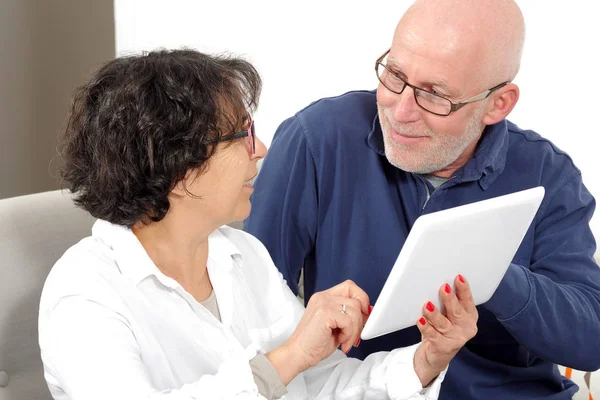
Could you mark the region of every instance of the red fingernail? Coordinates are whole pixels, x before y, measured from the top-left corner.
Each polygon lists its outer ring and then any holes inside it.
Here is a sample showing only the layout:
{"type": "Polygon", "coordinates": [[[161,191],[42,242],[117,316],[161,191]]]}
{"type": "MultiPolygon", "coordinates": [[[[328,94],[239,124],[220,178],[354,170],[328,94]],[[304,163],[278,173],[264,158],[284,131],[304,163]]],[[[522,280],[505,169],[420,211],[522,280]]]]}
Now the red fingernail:
{"type": "Polygon", "coordinates": [[[372,311],[373,307],[374,306],[370,305],[368,307],[368,315],[370,315],[372,311]]]}
{"type": "Polygon", "coordinates": [[[425,325],[426,324],[426,320],[422,317],[419,319],[419,323],[422,325],[425,325]]]}
{"type": "Polygon", "coordinates": [[[449,294],[450,292],[451,294],[451,289],[449,285],[447,284],[445,284],[444,289],[445,292],[449,294]]]}
{"type": "Polygon", "coordinates": [[[434,305],[430,302],[428,302],[426,306],[427,310],[431,312],[435,311],[434,310],[434,305]]]}
{"type": "Polygon", "coordinates": [[[355,344],[354,347],[358,347],[361,341],[360,337],[355,344]]]}
{"type": "Polygon", "coordinates": [[[460,282],[465,283],[465,281],[464,277],[460,274],[459,273],[458,277],[460,281],[460,282]]]}

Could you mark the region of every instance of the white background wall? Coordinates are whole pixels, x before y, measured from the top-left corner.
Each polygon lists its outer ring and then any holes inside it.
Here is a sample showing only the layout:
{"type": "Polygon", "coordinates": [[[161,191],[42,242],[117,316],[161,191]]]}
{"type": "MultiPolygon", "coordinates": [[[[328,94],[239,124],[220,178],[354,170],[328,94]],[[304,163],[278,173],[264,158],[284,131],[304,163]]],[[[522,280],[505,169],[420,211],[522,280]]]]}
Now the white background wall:
{"type": "MultiPolygon", "coordinates": [[[[369,2],[350,0],[305,0],[301,2],[229,0],[211,1],[176,0],[115,0],[116,47],[118,56],[162,47],[169,48],[191,47],[207,52],[233,52],[244,56],[255,64],[264,79],[264,88],[259,110],[255,116],[260,137],[269,146],[278,123],[319,97],[341,94],[347,90],[375,88],[374,60],[389,47],[396,23],[411,1],[405,0],[374,0],[369,2]]],[[[596,198],[600,200],[600,148],[600,43],[600,6],[597,1],[584,0],[559,1],[520,0],[520,4],[526,20],[527,36],[521,71],[515,82],[521,87],[521,99],[509,119],[522,127],[536,130],[571,155],[584,175],[584,181],[596,198]]],[[[600,239],[600,209],[591,224],[596,236],[600,239]]]]}

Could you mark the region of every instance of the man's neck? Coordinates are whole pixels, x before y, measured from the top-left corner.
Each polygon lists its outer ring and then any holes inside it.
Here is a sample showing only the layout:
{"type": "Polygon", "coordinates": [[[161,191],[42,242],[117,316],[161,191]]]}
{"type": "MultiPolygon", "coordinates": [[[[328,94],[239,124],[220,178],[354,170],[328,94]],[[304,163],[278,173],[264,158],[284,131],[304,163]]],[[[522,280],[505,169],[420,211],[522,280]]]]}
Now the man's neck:
{"type": "Polygon", "coordinates": [[[453,177],[454,173],[468,163],[468,162],[472,157],[475,152],[480,141],[483,136],[483,133],[478,139],[473,141],[463,152],[456,160],[444,168],[438,171],[433,172],[430,174],[438,177],[448,179],[453,177]]]}

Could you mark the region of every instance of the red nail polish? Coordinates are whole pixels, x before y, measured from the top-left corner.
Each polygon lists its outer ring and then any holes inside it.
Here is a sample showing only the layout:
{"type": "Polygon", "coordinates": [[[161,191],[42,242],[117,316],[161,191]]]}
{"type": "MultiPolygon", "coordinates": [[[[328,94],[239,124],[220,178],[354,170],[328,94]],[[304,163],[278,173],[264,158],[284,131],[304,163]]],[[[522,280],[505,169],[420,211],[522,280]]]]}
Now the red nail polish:
{"type": "Polygon", "coordinates": [[[419,323],[422,325],[425,325],[426,324],[426,320],[422,317],[419,319],[419,323]]]}
{"type": "Polygon", "coordinates": [[[370,305],[368,307],[368,315],[370,315],[372,311],[373,307],[374,306],[370,305]]]}
{"type": "Polygon", "coordinates": [[[449,285],[447,284],[445,284],[444,289],[445,292],[449,294],[450,292],[451,294],[451,289],[449,285]]]}
{"type": "Polygon", "coordinates": [[[458,277],[460,281],[460,282],[465,283],[465,281],[464,277],[460,274],[459,273],[458,277]]]}
{"type": "Polygon", "coordinates": [[[435,311],[434,310],[434,305],[430,302],[428,302],[426,306],[426,309],[431,312],[435,311]]]}

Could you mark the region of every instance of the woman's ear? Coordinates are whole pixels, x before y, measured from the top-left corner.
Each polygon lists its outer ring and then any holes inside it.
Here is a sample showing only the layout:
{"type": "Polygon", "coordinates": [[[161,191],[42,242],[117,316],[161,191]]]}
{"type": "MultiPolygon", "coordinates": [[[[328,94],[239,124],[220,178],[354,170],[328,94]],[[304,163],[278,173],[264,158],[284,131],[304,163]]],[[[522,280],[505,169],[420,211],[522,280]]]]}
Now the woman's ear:
{"type": "Polygon", "coordinates": [[[482,122],[486,125],[492,125],[505,119],[515,106],[519,98],[519,90],[518,86],[512,83],[510,83],[493,93],[490,102],[490,107],[483,117],[482,122]]]}
{"type": "Polygon", "coordinates": [[[172,190],[170,194],[174,196],[185,196],[186,192],[185,187],[186,189],[185,182],[186,178],[184,177],[185,178],[177,182],[175,186],[172,190]]]}
{"type": "Polygon", "coordinates": [[[198,178],[202,174],[197,170],[193,169],[189,169],[186,173],[183,179],[177,182],[174,187],[169,194],[173,199],[181,199],[185,197],[191,197],[196,199],[200,199],[203,197],[193,192],[194,184],[194,180],[198,178]]]}
{"type": "Polygon", "coordinates": [[[197,175],[197,172],[189,169],[183,178],[177,182],[175,186],[172,190],[170,194],[176,196],[186,196],[190,194],[187,189],[189,182],[190,184],[197,175]]]}

